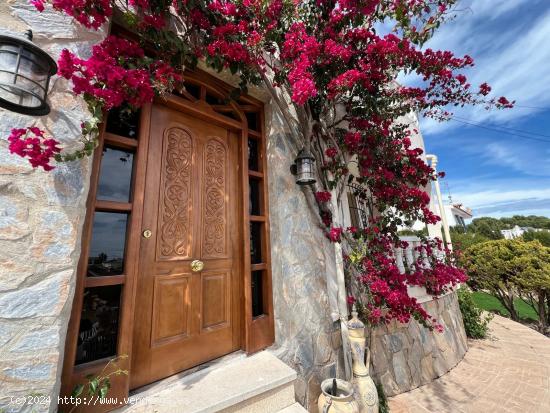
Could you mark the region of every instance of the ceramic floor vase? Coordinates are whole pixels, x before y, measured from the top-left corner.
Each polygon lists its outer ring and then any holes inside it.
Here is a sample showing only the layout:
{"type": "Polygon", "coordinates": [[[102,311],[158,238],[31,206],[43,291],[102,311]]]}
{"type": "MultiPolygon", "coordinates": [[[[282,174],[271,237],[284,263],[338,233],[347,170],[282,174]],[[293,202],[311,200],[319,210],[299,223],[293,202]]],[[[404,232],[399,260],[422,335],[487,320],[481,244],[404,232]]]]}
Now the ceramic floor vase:
{"type": "Polygon", "coordinates": [[[355,396],[358,402],[360,409],[360,413],[378,413],[379,409],[379,401],[376,387],[372,379],[369,374],[370,356],[370,350],[366,348],[365,325],[358,319],[358,315],[354,306],[352,310],[352,317],[348,322],[348,335],[350,342],[352,361],[352,367],[353,375],[352,382],[355,392],[355,396]]]}
{"type": "Polygon", "coordinates": [[[379,406],[377,390],[374,382],[368,374],[367,376],[354,376],[352,382],[355,392],[355,396],[359,405],[360,409],[360,413],[378,413],[379,409],[379,406]]]}
{"type": "Polygon", "coordinates": [[[333,379],[331,378],[323,381],[321,385],[321,394],[318,400],[318,413],[360,413],[359,403],[355,399],[353,386],[347,381],[336,379],[337,389],[336,395],[332,395],[333,379]]]}

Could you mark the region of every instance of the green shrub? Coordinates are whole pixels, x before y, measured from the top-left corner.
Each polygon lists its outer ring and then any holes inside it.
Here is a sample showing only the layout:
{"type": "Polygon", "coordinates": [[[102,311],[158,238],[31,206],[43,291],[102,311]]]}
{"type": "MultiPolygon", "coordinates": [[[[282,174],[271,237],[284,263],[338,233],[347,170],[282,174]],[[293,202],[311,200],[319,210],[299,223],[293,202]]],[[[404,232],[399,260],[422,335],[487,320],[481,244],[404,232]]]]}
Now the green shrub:
{"type": "Polygon", "coordinates": [[[493,316],[488,314],[484,316],[483,310],[476,305],[473,299],[472,294],[466,287],[462,286],[458,291],[458,300],[463,319],[466,334],[469,338],[480,339],[485,338],[487,335],[489,322],[493,316]]]}
{"type": "Polygon", "coordinates": [[[385,394],[382,384],[378,383],[375,383],[376,385],[379,401],[379,413],[389,413],[390,411],[386,395],[385,394]]]}

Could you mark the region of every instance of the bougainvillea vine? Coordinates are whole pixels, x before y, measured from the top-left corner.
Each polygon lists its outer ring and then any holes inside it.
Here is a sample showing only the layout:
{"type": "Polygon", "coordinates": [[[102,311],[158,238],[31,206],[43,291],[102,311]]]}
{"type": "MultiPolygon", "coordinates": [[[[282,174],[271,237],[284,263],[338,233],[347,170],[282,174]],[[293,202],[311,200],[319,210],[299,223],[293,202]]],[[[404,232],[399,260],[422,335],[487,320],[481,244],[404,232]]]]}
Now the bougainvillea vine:
{"type": "MultiPolygon", "coordinates": [[[[317,160],[319,183],[312,191],[304,190],[317,203],[320,220],[329,240],[346,244],[347,263],[352,270],[348,284],[350,302],[359,302],[367,319],[373,323],[395,319],[405,322],[413,317],[428,326],[438,326],[407,291],[407,285],[422,285],[436,297],[464,279],[464,274],[456,268],[444,246],[437,241],[424,238],[417,252],[424,258],[404,272],[397,267],[395,251],[405,246],[398,236],[399,228],[417,221],[432,225],[440,219],[429,210],[429,197],[424,188],[435,178],[434,171],[422,160],[422,150],[413,146],[412,137],[418,132],[401,118],[416,112],[441,120],[449,119],[451,107],[470,105],[501,109],[513,106],[505,97],[490,97],[491,88],[487,83],[473,87],[462,72],[473,66],[473,58],[422,47],[445,19],[452,15],[456,0],[307,0],[130,0],[126,3],[113,0],[31,0],[39,11],[50,6],[69,15],[89,29],[97,29],[108,21],[117,6],[122,10],[120,22],[136,34],[136,42],[111,36],[93,48],[92,56],[85,60],[66,50],[60,55],[59,74],[72,82],[74,92],[85,99],[93,115],[93,120],[83,123],[84,149],[77,153],[61,155],[51,148],[44,150],[43,157],[70,160],[90,153],[94,145],[102,112],[124,104],[135,109],[154,98],[180,86],[184,67],[194,68],[199,60],[217,71],[227,70],[240,78],[240,93],[251,84],[263,84],[288,125],[289,138],[311,150],[317,160]],[[351,182],[359,189],[356,196],[367,198],[371,206],[369,224],[363,228],[340,226],[334,219],[334,202],[339,202],[343,187],[351,182]],[[399,74],[415,74],[421,81],[413,86],[399,85],[396,80],[399,74]],[[143,50],[157,50],[156,54],[147,55],[143,50]],[[385,33],[380,28],[390,27],[385,33]]],[[[30,158],[35,166],[49,167],[35,153],[17,149],[16,153],[30,158]]]]}

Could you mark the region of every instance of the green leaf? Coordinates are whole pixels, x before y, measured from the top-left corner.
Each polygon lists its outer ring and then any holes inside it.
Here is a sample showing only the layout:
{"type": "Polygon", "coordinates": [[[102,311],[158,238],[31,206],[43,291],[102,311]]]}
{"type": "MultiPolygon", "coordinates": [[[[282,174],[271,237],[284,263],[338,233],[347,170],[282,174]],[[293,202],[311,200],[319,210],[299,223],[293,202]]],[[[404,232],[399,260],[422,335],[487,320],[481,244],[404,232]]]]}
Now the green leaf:
{"type": "Polygon", "coordinates": [[[104,399],[106,396],[109,390],[110,389],[106,386],[104,386],[99,389],[99,393],[100,399],[104,399]]]}
{"type": "Polygon", "coordinates": [[[93,112],[93,116],[96,118],[101,119],[102,117],[102,107],[99,105],[98,105],[93,112]]]}
{"type": "Polygon", "coordinates": [[[84,385],[83,384],[79,384],[75,386],[71,394],[74,397],[79,397],[82,393],[84,389],[84,385]]]}
{"type": "Polygon", "coordinates": [[[96,394],[98,388],[99,382],[97,377],[96,377],[89,382],[90,389],[89,394],[92,395],[96,394]]]}

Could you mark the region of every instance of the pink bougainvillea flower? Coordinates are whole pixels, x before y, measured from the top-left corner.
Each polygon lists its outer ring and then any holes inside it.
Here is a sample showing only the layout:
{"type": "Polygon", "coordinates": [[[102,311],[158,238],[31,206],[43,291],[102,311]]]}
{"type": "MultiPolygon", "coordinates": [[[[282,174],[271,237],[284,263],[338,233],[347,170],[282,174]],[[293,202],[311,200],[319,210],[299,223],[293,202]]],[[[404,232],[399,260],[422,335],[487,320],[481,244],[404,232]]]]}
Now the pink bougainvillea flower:
{"type": "Polygon", "coordinates": [[[337,149],[333,147],[330,147],[325,150],[326,157],[333,158],[337,155],[338,151],[337,149]]]}
{"type": "Polygon", "coordinates": [[[45,8],[44,5],[45,0],[31,0],[30,3],[40,12],[44,11],[45,8]]]}
{"type": "Polygon", "coordinates": [[[327,191],[319,191],[315,193],[315,196],[318,202],[320,202],[325,203],[330,201],[331,199],[331,193],[327,191]]]}
{"type": "Polygon", "coordinates": [[[488,95],[491,91],[491,87],[486,83],[484,83],[480,85],[479,89],[479,93],[484,96],[488,95]]]}
{"type": "Polygon", "coordinates": [[[103,24],[112,16],[112,7],[111,0],[31,0],[30,2],[40,12],[44,11],[44,3],[50,3],[55,10],[62,11],[71,16],[81,24],[88,28],[98,29],[103,24]]]}
{"type": "Polygon", "coordinates": [[[329,239],[333,242],[341,242],[341,236],[343,232],[343,229],[339,227],[335,227],[331,228],[328,234],[329,239]]]}
{"type": "Polygon", "coordinates": [[[44,131],[36,127],[30,127],[26,128],[13,128],[8,139],[10,152],[24,158],[28,159],[33,168],[41,167],[46,171],[54,170],[54,166],[50,165],[52,158],[62,150],[58,146],[59,142],[52,138],[46,138],[44,131]]]}

